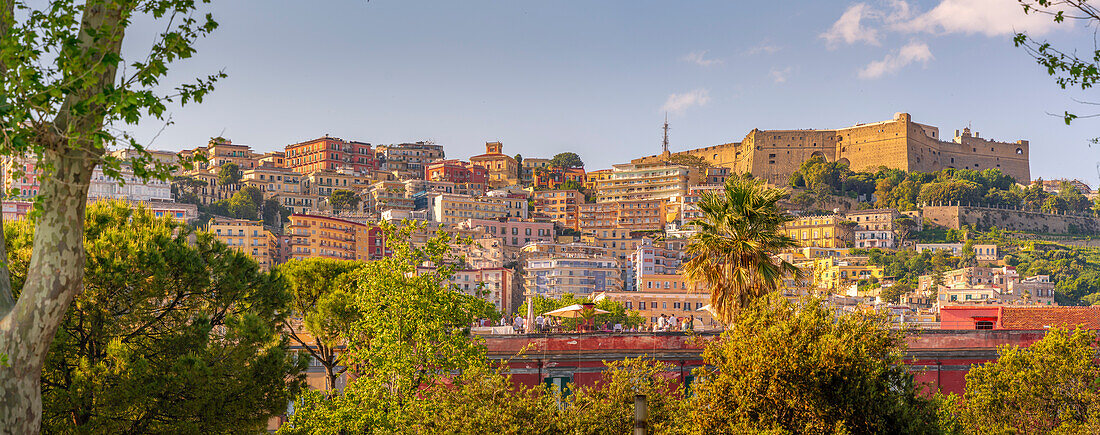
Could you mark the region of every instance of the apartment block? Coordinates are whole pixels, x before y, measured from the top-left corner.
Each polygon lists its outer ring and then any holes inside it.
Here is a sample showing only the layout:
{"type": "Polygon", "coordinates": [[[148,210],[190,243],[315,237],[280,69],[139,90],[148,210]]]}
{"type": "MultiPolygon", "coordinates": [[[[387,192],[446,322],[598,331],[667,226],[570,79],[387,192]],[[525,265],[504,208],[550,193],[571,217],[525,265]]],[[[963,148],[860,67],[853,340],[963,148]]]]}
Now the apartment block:
{"type": "Polygon", "coordinates": [[[466,195],[435,193],[430,193],[424,196],[429,220],[449,224],[455,224],[470,219],[487,219],[516,217],[524,219],[528,218],[527,200],[522,198],[514,198],[506,196],[484,196],[478,197],[466,195]]]}
{"type": "Polygon", "coordinates": [[[650,200],[655,199],[667,201],[671,198],[685,195],[690,185],[695,184],[698,179],[698,173],[693,171],[690,167],[662,162],[654,163],[636,163],[614,165],[608,179],[596,181],[595,190],[595,202],[600,203],[615,202],[627,200],[650,200]]]}
{"type": "Polygon", "coordinates": [[[453,183],[458,186],[463,186],[467,194],[480,195],[489,187],[489,170],[482,166],[458,160],[443,160],[428,164],[425,168],[424,179],[429,181],[446,182],[453,183]]]}
{"type": "Polygon", "coordinates": [[[207,225],[206,230],[218,240],[235,249],[248,255],[258,263],[263,271],[269,270],[274,264],[270,247],[271,237],[270,233],[264,229],[262,221],[256,221],[241,219],[235,219],[216,216],[207,225]]]}
{"type": "Polygon", "coordinates": [[[861,248],[879,248],[892,249],[897,248],[895,240],[894,227],[893,221],[901,215],[894,209],[871,209],[850,212],[846,213],[846,218],[856,224],[854,231],[854,247],[861,248]]]}
{"type": "Polygon", "coordinates": [[[842,248],[849,247],[853,239],[853,232],[851,228],[843,223],[845,219],[836,215],[826,215],[824,216],[810,216],[800,217],[784,224],[783,232],[797,241],[803,247],[842,248]]]}
{"type": "Polygon", "coordinates": [[[623,200],[612,202],[582,204],[578,206],[580,230],[586,233],[607,229],[618,229],[630,231],[653,231],[663,229],[665,222],[665,209],[666,201],[658,199],[650,199],[646,200],[623,200]]]}
{"type": "Polygon", "coordinates": [[[549,222],[537,222],[514,218],[481,219],[473,218],[459,223],[458,228],[471,229],[481,227],[485,229],[486,233],[494,237],[501,237],[505,246],[522,247],[530,243],[545,242],[552,242],[554,238],[554,224],[549,222]]]}
{"type": "Polygon", "coordinates": [[[424,177],[426,167],[431,163],[445,157],[443,146],[427,141],[421,141],[413,143],[404,143],[393,145],[380,145],[375,147],[381,156],[380,166],[383,170],[398,172],[404,179],[424,177]]]}
{"type": "Polygon", "coordinates": [[[451,280],[451,284],[455,286],[457,290],[483,299],[493,304],[497,310],[506,313],[514,311],[517,307],[512,306],[515,276],[515,272],[511,269],[500,267],[493,268],[457,270],[451,280]]]}
{"type": "Polygon", "coordinates": [[[675,274],[651,275],[639,278],[638,287],[635,291],[608,292],[601,294],[597,299],[605,298],[622,303],[629,310],[635,310],[652,326],[661,315],[674,316],[685,318],[692,316],[699,320],[695,325],[702,325],[705,329],[720,328],[721,324],[704,308],[710,303],[710,292],[702,283],[691,283],[683,275],[675,274]]]}
{"type": "Polygon", "coordinates": [[[534,170],[533,184],[536,188],[551,189],[557,189],[564,183],[568,181],[572,181],[582,185],[586,180],[584,168],[566,168],[551,167],[534,170]]]}
{"type": "Polygon", "coordinates": [[[576,190],[545,190],[532,192],[532,201],[535,212],[566,228],[580,230],[579,205],[584,204],[585,200],[584,195],[576,190]]]}
{"type": "Polygon", "coordinates": [[[301,174],[307,174],[320,171],[329,171],[334,172],[341,169],[364,174],[379,169],[379,164],[371,144],[354,141],[348,141],[326,135],[326,136],[286,146],[285,153],[286,166],[301,174]]]}
{"type": "Polygon", "coordinates": [[[595,293],[609,291],[622,291],[623,283],[617,259],[605,257],[555,257],[530,259],[526,260],[525,275],[526,289],[545,296],[558,297],[566,293],[583,296],[595,293]]]}
{"type": "Polygon", "coordinates": [[[316,215],[292,214],[285,231],[290,238],[290,258],[295,260],[316,257],[364,261],[381,258],[386,255],[384,237],[381,228],[343,219],[316,215]]]}

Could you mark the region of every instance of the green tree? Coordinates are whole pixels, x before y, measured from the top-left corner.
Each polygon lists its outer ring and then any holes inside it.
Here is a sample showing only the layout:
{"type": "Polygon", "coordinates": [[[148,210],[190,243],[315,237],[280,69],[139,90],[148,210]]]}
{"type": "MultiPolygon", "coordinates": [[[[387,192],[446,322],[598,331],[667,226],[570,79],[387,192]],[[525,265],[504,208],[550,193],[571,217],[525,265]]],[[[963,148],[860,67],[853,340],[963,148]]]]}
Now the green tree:
{"type": "MultiPolygon", "coordinates": [[[[76,297],[53,341],[41,376],[43,396],[43,430],[52,433],[113,433],[154,432],[229,433],[261,430],[269,417],[280,414],[302,386],[304,363],[295,363],[280,327],[287,313],[287,295],[284,280],[260,271],[256,262],[205,233],[197,233],[169,218],[157,218],[145,208],[133,209],[121,202],[100,202],[88,207],[84,291],[76,297]]],[[[34,228],[32,221],[22,220],[5,228],[10,244],[11,273],[17,290],[27,282],[34,228]]]]}
{"type": "Polygon", "coordinates": [[[677,413],[681,420],[675,425],[691,433],[939,433],[938,409],[932,401],[925,399],[902,361],[905,345],[905,333],[890,328],[888,320],[881,316],[855,314],[839,315],[816,299],[797,304],[775,295],[755,301],[716,343],[707,347],[703,356],[706,366],[695,371],[697,382],[692,385],[693,397],[688,399],[687,412],[677,413]]]}
{"type": "Polygon", "coordinates": [[[332,192],[332,194],[329,199],[331,205],[334,211],[338,212],[347,211],[355,211],[360,201],[360,199],[356,193],[350,190],[344,189],[340,189],[332,192]]]}
{"type": "Polygon", "coordinates": [[[960,419],[969,433],[1098,433],[1100,429],[1100,369],[1095,363],[1096,336],[1092,331],[1066,329],[1056,327],[1050,329],[1044,338],[1026,348],[1005,345],[998,349],[998,359],[972,368],[966,377],[966,389],[960,409],[960,419]]]}
{"type": "Polygon", "coordinates": [[[200,189],[206,186],[205,182],[189,176],[180,176],[174,178],[170,187],[172,196],[175,201],[183,203],[198,204],[200,203],[199,195],[200,189]]]}
{"type": "Polygon", "coordinates": [[[563,408],[560,414],[558,427],[559,433],[583,434],[629,434],[633,427],[634,413],[633,409],[635,395],[642,394],[647,397],[648,423],[651,433],[675,433],[674,421],[677,415],[692,411],[682,407],[683,391],[668,378],[667,373],[673,370],[671,364],[658,362],[644,357],[609,362],[605,362],[606,368],[601,382],[593,386],[573,387],[570,395],[562,400],[563,408]]]}
{"type": "Polygon", "coordinates": [[[879,298],[890,303],[898,303],[901,296],[912,291],[913,289],[910,285],[903,283],[896,283],[890,286],[882,288],[879,294],[879,298]]]}
{"type": "Polygon", "coordinates": [[[270,198],[265,200],[264,201],[262,207],[262,215],[265,225],[270,227],[281,228],[283,224],[291,214],[290,210],[278,202],[278,200],[274,198],[270,198]]]}
{"type": "Polygon", "coordinates": [[[240,168],[236,163],[229,162],[220,166],[217,176],[217,182],[219,186],[226,186],[238,183],[242,177],[242,172],[240,168]]]}
{"type": "Polygon", "coordinates": [[[981,186],[972,181],[966,180],[951,180],[947,181],[940,181],[927,184],[921,187],[917,197],[917,201],[922,204],[953,205],[957,203],[964,205],[970,204],[979,205],[982,197],[981,186]]]}
{"type": "Polygon", "coordinates": [[[341,348],[346,342],[344,335],[351,329],[351,324],[360,317],[355,304],[352,285],[349,275],[363,264],[355,261],[313,258],[304,260],[291,261],[279,266],[277,271],[288,280],[291,298],[291,305],[296,316],[286,320],[286,328],[292,340],[305,349],[314,360],[321,364],[325,372],[326,390],[335,390],[337,378],[347,370],[348,364],[341,348]]]}
{"type": "Polygon", "coordinates": [[[246,186],[233,195],[230,199],[225,202],[225,207],[226,215],[240,219],[245,219],[256,220],[262,203],[262,193],[255,186],[246,186]]]}
{"type": "Polygon", "coordinates": [[[575,153],[571,152],[564,152],[556,155],[549,161],[549,166],[567,169],[570,168],[579,168],[584,166],[584,164],[580,157],[575,153]]]}
{"type": "Polygon", "coordinates": [[[908,239],[910,234],[918,227],[918,223],[911,217],[907,215],[902,215],[893,221],[893,231],[897,236],[897,248],[903,248],[905,243],[908,239]]]}
{"type": "Polygon", "coordinates": [[[566,180],[558,186],[557,190],[575,190],[584,194],[585,192],[585,188],[583,184],[575,180],[566,180]]]}
{"type": "Polygon", "coordinates": [[[493,312],[492,304],[458,291],[449,283],[455,272],[455,257],[449,253],[455,238],[442,232],[419,247],[405,242],[424,229],[423,225],[409,224],[399,228],[386,224],[384,229],[394,251],[391,257],[366,263],[348,275],[351,295],[359,315],[343,335],[347,339],[348,363],[355,368],[357,378],[332,399],[319,392],[307,392],[300,398],[290,422],[289,433],[377,432],[390,433],[397,431],[410,407],[418,406],[421,388],[452,377],[452,372],[484,367],[487,360],[484,346],[469,334],[469,326],[473,320],[493,312]],[[425,263],[433,267],[424,270],[425,263]]]}
{"type": "Polygon", "coordinates": [[[705,192],[697,205],[703,217],[691,223],[699,228],[698,234],[693,235],[686,251],[693,258],[684,264],[684,273],[691,281],[705,283],[711,290],[711,304],[723,322],[728,324],[735,319],[739,308],[780,288],[788,276],[798,277],[799,271],[794,265],[782,260],[773,260],[770,254],[798,246],[797,241],[782,233],[782,226],[792,219],[779,211],[778,202],[788,194],[785,190],[767,188],[760,180],[732,179],[727,182],[723,194],[705,192]]]}
{"type": "MultiPolygon", "coordinates": [[[[15,433],[37,433],[41,419],[39,380],[48,349],[71,301],[82,290],[84,257],[84,224],[87,195],[93,170],[99,165],[107,176],[120,178],[122,160],[106,153],[109,146],[130,147],[136,154],[125,161],[140,178],[169,179],[172,167],[151,157],[142,144],[123,133],[125,125],[162,118],[169,103],[201,102],[221,73],[174,87],[165,80],[171,63],[194,55],[194,43],[218,27],[211,17],[198,11],[199,1],[185,0],[50,2],[0,1],[0,133],[0,152],[4,157],[31,160],[41,173],[34,247],[27,280],[17,301],[12,293],[6,265],[0,265],[0,353],[9,356],[9,365],[0,368],[0,427],[15,433]],[[144,29],[158,29],[141,39],[153,42],[127,45],[125,57],[121,49],[130,24],[141,23],[144,29]]],[[[0,242],[0,258],[6,257],[4,244],[0,242]]]]}

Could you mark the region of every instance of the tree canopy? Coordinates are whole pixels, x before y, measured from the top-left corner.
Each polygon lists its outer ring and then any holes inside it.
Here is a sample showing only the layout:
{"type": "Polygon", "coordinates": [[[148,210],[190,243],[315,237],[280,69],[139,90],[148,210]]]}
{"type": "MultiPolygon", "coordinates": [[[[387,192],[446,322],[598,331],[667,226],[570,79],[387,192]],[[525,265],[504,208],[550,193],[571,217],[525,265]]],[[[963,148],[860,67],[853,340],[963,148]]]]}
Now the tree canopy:
{"type": "Polygon", "coordinates": [[[1050,329],[1042,339],[1026,348],[1005,345],[998,349],[998,359],[972,368],[966,377],[966,390],[958,412],[960,423],[967,433],[979,434],[992,433],[1098,433],[1100,429],[1100,368],[1095,363],[1096,337],[1094,332],[1055,327],[1050,329]]]}
{"type": "Polygon", "coordinates": [[[564,152],[556,155],[549,161],[549,166],[566,169],[571,168],[579,168],[584,166],[584,164],[580,157],[575,153],[571,152],[564,152]]]}
{"type": "MultiPolygon", "coordinates": [[[[98,202],[88,208],[84,291],[77,296],[54,339],[42,375],[44,431],[54,433],[200,432],[205,433],[229,433],[260,430],[269,418],[280,413],[301,388],[305,360],[297,364],[279,327],[288,312],[285,282],[276,276],[261,271],[255,261],[204,233],[197,233],[167,217],[157,218],[145,208],[133,209],[121,202],[98,202]]],[[[13,278],[17,291],[26,282],[35,225],[25,219],[5,227],[13,278]]]]}
{"type": "Polygon", "coordinates": [[[359,203],[360,199],[354,191],[346,189],[339,189],[332,192],[329,201],[334,211],[339,212],[356,210],[359,203]]]}
{"type": "Polygon", "coordinates": [[[888,321],[882,316],[856,314],[838,315],[819,301],[811,300],[798,304],[773,296],[753,302],[723,335],[720,341],[705,348],[704,359],[707,365],[693,373],[699,381],[692,384],[693,396],[687,399],[686,412],[680,413],[676,426],[689,428],[688,433],[940,433],[939,408],[936,402],[925,399],[902,361],[905,344],[903,332],[891,329],[888,321]]]}
{"type": "Polygon", "coordinates": [[[242,172],[240,168],[236,163],[229,162],[220,166],[217,176],[218,185],[222,186],[226,186],[238,183],[242,177],[242,172]]]}

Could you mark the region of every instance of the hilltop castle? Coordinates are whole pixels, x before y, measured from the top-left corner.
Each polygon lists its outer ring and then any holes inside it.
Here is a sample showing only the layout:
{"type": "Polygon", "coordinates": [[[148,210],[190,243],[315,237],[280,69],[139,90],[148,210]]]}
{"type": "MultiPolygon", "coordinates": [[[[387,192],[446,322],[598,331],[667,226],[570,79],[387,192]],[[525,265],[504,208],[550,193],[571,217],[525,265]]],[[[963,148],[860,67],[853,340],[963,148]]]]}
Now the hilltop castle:
{"type": "MultiPolygon", "coordinates": [[[[674,153],[697,156],[705,159],[714,166],[730,168],[739,173],[749,173],[779,185],[786,184],[789,176],[798,169],[801,163],[815,156],[848,164],[852,170],[873,170],[881,166],[909,171],[930,172],[945,168],[983,170],[995,167],[1024,185],[1030,183],[1029,152],[1029,141],[1001,142],[981,138],[977,132],[972,134],[968,128],[956,132],[952,140],[944,142],[937,127],[913,122],[908,113],[897,113],[891,120],[832,130],[765,130],[753,129],[740,143],[730,143],[674,153]]],[[[632,163],[646,163],[668,158],[658,155],[635,159],[632,163]]]]}

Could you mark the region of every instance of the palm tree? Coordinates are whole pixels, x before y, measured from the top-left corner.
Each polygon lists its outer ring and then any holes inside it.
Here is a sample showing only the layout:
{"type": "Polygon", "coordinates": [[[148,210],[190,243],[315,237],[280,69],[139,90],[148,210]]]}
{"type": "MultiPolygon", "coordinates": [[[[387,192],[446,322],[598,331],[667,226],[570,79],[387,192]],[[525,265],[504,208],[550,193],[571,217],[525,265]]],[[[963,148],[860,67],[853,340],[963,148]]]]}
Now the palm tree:
{"type": "Polygon", "coordinates": [[[729,323],[735,319],[740,309],[755,300],[779,289],[787,276],[798,277],[801,271],[789,262],[772,258],[772,254],[784,249],[798,247],[798,242],[781,232],[782,225],[792,219],[780,211],[777,202],[788,194],[785,190],[766,187],[760,180],[732,178],[725,185],[724,194],[705,192],[697,203],[703,218],[691,222],[698,230],[685,251],[692,257],[684,266],[686,277],[693,282],[706,284],[711,290],[711,305],[723,322],[729,323]]]}

